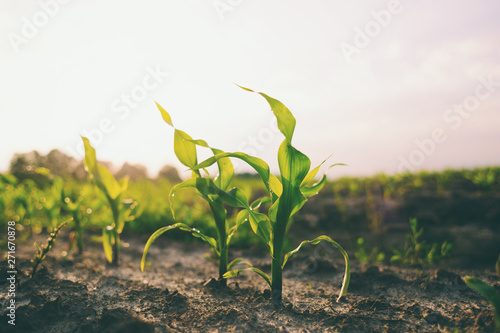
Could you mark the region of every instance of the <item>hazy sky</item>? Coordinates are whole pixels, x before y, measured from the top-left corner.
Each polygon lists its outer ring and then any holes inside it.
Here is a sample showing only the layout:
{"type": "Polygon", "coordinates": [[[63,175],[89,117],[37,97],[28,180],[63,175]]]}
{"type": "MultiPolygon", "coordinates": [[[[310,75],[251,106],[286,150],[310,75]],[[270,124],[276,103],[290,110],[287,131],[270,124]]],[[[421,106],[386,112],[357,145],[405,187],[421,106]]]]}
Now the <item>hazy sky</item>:
{"type": "Polygon", "coordinates": [[[329,170],[329,176],[373,174],[379,172],[500,165],[500,2],[494,1],[298,1],[179,0],[175,1],[59,1],[55,0],[23,1],[0,0],[0,170],[6,171],[13,153],[37,150],[46,153],[55,147],[77,158],[81,134],[93,139],[99,159],[111,161],[118,165],[126,161],[146,165],[154,175],[163,164],[172,164],[183,169],[173,153],[173,130],[162,121],[155,100],[170,112],[176,127],[221,149],[228,151],[242,150],[263,158],[277,171],[276,153],[283,136],[275,130],[271,109],[262,97],[239,89],[235,83],[266,93],[286,104],[298,120],[293,144],[317,164],[333,152],[332,162],[343,162],[350,166],[329,170]]]}

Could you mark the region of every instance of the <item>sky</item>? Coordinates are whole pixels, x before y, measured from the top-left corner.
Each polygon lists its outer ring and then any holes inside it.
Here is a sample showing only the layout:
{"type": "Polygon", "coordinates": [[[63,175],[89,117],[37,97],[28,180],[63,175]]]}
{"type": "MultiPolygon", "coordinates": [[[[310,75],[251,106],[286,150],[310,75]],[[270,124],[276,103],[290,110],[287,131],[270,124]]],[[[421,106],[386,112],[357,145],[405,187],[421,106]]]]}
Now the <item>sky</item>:
{"type": "MultiPolygon", "coordinates": [[[[96,149],[98,159],[112,162],[118,167],[124,162],[144,164],[154,176],[165,163],[186,170],[176,159],[173,149],[173,129],[163,122],[154,101],[169,111],[175,127],[224,151],[242,151],[262,158],[278,173],[277,150],[283,139],[269,106],[261,96],[239,89],[235,83],[267,94],[285,103],[297,120],[293,141],[295,147],[310,157],[314,166],[333,154],[328,162],[348,164],[328,170],[329,177],[372,175],[381,172],[392,174],[397,172],[500,165],[500,2],[492,0],[476,2],[462,0],[424,1],[304,1],[220,0],[134,1],[58,0],[18,1],[0,0],[0,171],[7,171],[12,154],[37,150],[45,154],[55,148],[76,158],[83,157],[80,135],[88,136],[96,149]]],[[[238,172],[249,171],[248,167],[235,161],[238,172]]]]}

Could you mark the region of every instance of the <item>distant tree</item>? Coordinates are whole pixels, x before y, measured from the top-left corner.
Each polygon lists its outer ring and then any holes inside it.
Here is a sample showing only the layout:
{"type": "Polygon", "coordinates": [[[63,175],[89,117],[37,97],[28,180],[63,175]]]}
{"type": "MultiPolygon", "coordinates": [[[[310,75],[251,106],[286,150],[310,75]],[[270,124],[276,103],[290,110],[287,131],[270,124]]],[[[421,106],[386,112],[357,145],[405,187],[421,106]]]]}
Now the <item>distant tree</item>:
{"type": "Polygon", "coordinates": [[[181,180],[179,176],[178,170],[174,167],[170,165],[164,165],[160,170],[158,174],[157,179],[161,179],[162,178],[167,179],[172,183],[179,183],[181,180]]]}
{"type": "Polygon", "coordinates": [[[83,181],[87,179],[88,175],[86,171],[85,170],[83,161],[84,160],[80,161],[76,164],[71,173],[71,177],[75,179],[76,180],[83,181]]]}
{"type": "Polygon", "coordinates": [[[35,181],[39,186],[44,186],[48,184],[49,180],[47,177],[36,172],[36,168],[43,166],[43,157],[36,151],[31,151],[33,152],[19,154],[15,154],[12,158],[10,162],[9,172],[19,179],[20,182],[26,179],[31,179],[35,181]]]}
{"type": "Polygon", "coordinates": [[[75,159],[67,155],[56,149],[49,152],[41,161],[42,166],[50,170],[52,174],[54,174],[65,178],[71,175],[73,171],[76,167],[78,163],[75,159]]]}
{"type": "Polygon", "coordinates": [[[115,175],[115,177],[119,179],[125,176],[129,176],[130,179],[136,181],[143,179],[147,179],[148,178],[147,169],[145,166],[138,164],[132,165],[126,162],[127,163],[124,163],[122,167],[115,175]]]}

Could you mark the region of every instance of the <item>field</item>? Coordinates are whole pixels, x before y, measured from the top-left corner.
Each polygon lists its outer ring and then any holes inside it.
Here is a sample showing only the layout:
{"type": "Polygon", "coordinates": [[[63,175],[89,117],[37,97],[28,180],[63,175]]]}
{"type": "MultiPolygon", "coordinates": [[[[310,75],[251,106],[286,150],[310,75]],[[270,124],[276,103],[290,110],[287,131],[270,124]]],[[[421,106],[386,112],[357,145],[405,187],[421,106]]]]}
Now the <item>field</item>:
{"type": "MultiPolygon", "coordinates": [[[[8,230],[7,221],[16,221],[16,327],[19,332],[88,332],[265,331],[400,332],[404,331],[491,332],[495,330],[494,309],[482,296],[466,285],[463,279],[466,275],[479,277],[499,290],[500,282],[495,273],[495,263],[500,252],[500,168],[480,168],[472,170],[453,170],[375,176],[366,178],[342,178],[326,182],[321,192],[309,200],[294,218],[284,245],[285,251],[291,250],[303,240],[325,234],[335,239],[349,254],[352,272],[347,293],[336,303],[344,273],[344,262],[341,253],[326,243],[307,247],[291,258],[283,273],[283,299],[279,303],[272,299],[270,287],[257,275],[243,272],[238,276],[227,280],[227,287],[218,281],[218,261],[213,249],[184,231],[172,230],[159,237],[150,248],[144,273],[140,268],[144,247],[150,235],[159,228],[181,221],[211,237],[218,237],[209,206],[193,189],[180,191],[174,197],[175,222],[167,195],[176,182],[165,178],[131,180],[123,197],[130,211],[121,236],[119,262],[110,264],[103,248],[103,231],[113,215],[104,195],[89,181],[67,178],[60,182],[46,170],[39,170],[22,181],[9,174],[2,174],[1,200],[2,230],[8,230]],[[48,234],[61,222],[73,216],[80,220],[78,226],[72,221],[62,229],[55,244],[32,277],[32,262],[37,251],[33,244],[46,245],[48,234]],[[421,250],[405,252],[405,246],[411,250],[411,218],[416,232],[422,229],[417,241],[421,250]],[[79,202],[76,216],[71,211],[68,202],[79,202]],[[82,253],[78,249],[78,230],[82,235],[82,253]],[[449,251],[441,251],[449,243],[449,251]]],[[[229,261],[241,256],[268,274],[271,270],[271,261],[264,240],[255,236],[249,222],[244,222],[236,233],[229,249],[229,261]]],[[[265,188],[256,175],[238,175],[233,180],[233,185],[244,190],[250,202],[261,196],[265,188]]],[[[228,223],[234,223],[238,210],[227,206],[228,223]]],[[[2,293],[2,318],[7,316],[8,297],[2,293]]],[[[2,235],[2,249],[7,249],[7,234],[2,235]]],[[[5,259],[2,263],[2,273],[9,270],[5,259]]],[[[11,328],[2,322],[2,332],[11,328]]]]}

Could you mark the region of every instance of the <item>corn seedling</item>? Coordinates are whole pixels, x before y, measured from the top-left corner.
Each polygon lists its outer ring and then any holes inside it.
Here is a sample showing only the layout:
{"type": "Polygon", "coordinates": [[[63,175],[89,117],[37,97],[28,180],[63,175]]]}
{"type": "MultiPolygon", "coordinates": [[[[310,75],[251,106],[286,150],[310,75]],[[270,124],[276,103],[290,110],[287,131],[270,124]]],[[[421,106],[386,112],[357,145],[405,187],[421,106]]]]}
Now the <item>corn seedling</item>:
{"type": "MultiPolygon", "coordinates": [[[[278,151],[278,162],[282,180],[271,174],[268,164],[261,159],[240,152],[232,153],[219,153],[214,156],[191,168],[195,171],[208,167],[216,162],[229,157],[240,159],[249,164],[260,176],[267,190],[268,196],[261,198],[249,204],[245,197],[236,192],[225,192],[214,186],[206,186],[207,194],[216,195],[230,205],[243,208],[243,210],[238,214],[236,224],[240,224],[248,220],[253,230],[267,245],[272,259],[271,268],[271,277],[264,272],[254,267],[229,271],[223,277],[228,278],[235,276],[244,271],[252,271],[261,276],[271,287],[273,300],[282,301],[282,271],[290,256],[298,252],[303,245],[310,244],[315,245],[322,241],[327,241],[340,250],[344,257],[346,266],[344,279],[338,299],[345,294],[349,283],[350,269],[348,255],[340,245],[328,236],[320,236],[313,240],[303,242],[296,248],[284,255],[284,243],[287,231],[293,217],[302,207],[309,196],[316,195],[326,182],[326,174],[317,183],[314,179],[323,163],[310,171],[310,159],[292,146],[292,138],[296,122],[295,118],[285,105],[263,93],[258,93],[266,99],[278,121],[278,127],[285,137],[278,151]],[[271,205],[266,214],[258,212],[260,206],[268,201],[271,205]]],[[[241,87],[245,90],[253,92],[249,89],[241,87]]]]}
{"type": "Polygon", "coordinates": [[[48,243],[41,248],[37,243],[35,243],[36,249],[37,247],[37,252],[33,260],[33,264],[32,268],[31,277],[32,279],[34,277],[37,271],[38,265],[45,260],[46,256],[51,249],[54,244],[61,229],[69,223],[73,219],[71,218],[56,226],[55,228],[51,233],[48,239],[48,243]]]}
{"type": "Polygon", "coordinates": [[[84,164],[86,170],[94,181],[97,187],[103,192],[109,203],[113,217],[113,223],[103,228],[103,236],[102,241],[106,259],[111,263],[118,264],[118,254],[120,246],[120,235],[124,228],[125,222],[129,221],[134,218],[131,214],[131,210],[135,207],[132,201],[122,199],[123,194],[126,190],[128,185],[128,177],[124,177],[118,182],[108,169],[97,162],[95,149],[91,145],[89,141],[86,137],[82,137],[85,149],[85,155],[84,164]]]}
{"type": "Polygon", "coordinates": [[[376,247],[372,248],[368,255],[364,239],[360,236],[357,240],[357,250],[355,253],[355,257],[362,263],[378,263],[382,262],[385,258],[385,254],[382,252],[378,252],[378,248],[376,247]]]}
{"type": "MultiPolygon", "coordinates": [[[[211,246],[219,260],[219,281],[221,285],[226,285],[226,280],[222,277],[228,270],[240,263],[249,263],[239,258],[228,264],[228,246],[239,225],[237,224],[230,228],[227,222],[227,212],[224,206],[224,201],[230,205],[239,207],[235,200],[242,200],[246,201],[246,197],[242,190],[234,187],[228,191],[232,179],[234,175],[234,168],[229,158],[222,158],[217,161],[219,174],[215,179],[203,177],[198,169],[194,170],[191,178],[173,187],[169,193],[171,211],[174,218],[173,198],[177,190],[189,188],[195,188],[200,196],[207,201],[212,212],[217,232],[217,239],[206,235],[184,223],[176,223],[159,229],[151,235],[145,246],[141,263],[141,271],[144,271],[148,251],[153,242],[161,235],[170,230],[177,229],[190,233],[195,237],[200,238],[211,246]]],[[[197,165],[197,146],[210,149],[215,156],[224,152],[211,147],[203,140],[193,140],[187,133],[175,128],[169,114],[161,106],[156,104],[164,121],[174,129],[174,151],[177,157],[182,164],[192,169],[197,165]]]]}
{"type": "Polygon", "coordinates": [[[412,233],[406,235],[410,243],[406,242],[403,250],[401,251],[394,248],[392,250],[394,254],[389,261],[394,262],[400,262],[405,265],[413,266],[420,265],[429,265],[445,257],[449,256],[452,246],[452,244],[445,241],[439,249],[437,242],[431,246],[427,245],[426,241],[420,241],[419,237],[423,234],[424,228],[418,229],[418,223],[416,217],[409,220],[412,233]]]}
{"type": "Polygon", "coordinates": [[[35,172],[47,178],[49,182],[50,187],[46,193],[43,193],[43,196],[38,200],[49,221],[49,228],[52,229],[57,226],[57,220],[60,215],[61,209],[61,203],[59,199],[63,186],[63,182],[62,178],[53,176],[48,169],[40,167],[35,169],[35,172]]]}
{"type": "MultiPolygon", "coordinates": [[[[62,207],[72,215],[75,226],[75,235],[76,243],[78,250],[78,254],[82,254],[84,249],[83,236],[84,229],[83,225],[83,221],[81,212],[81,208],[83,200],[83,197],[78,194],[71,193],[71,195],[63,190],[62,190],[60,196],[62,207]]],[[[72,246],[70,243],[70,249],[72,246]]]]}
{"type": "Polygon", "coordinates": [[[484,297],[485,297],[488,302],[494,307],[495,319],[496,330],[500,332],[500,293],[492,286],[480,279],[475,277],[466,276],[465,279],[466,284],[484,297]]]}

